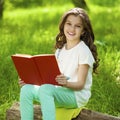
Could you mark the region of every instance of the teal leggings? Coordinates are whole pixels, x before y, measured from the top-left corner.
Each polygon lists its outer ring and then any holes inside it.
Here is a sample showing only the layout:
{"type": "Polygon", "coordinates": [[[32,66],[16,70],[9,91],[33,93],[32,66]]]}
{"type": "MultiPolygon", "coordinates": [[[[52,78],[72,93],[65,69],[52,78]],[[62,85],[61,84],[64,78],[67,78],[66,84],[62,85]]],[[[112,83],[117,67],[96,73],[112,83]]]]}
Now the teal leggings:
{"type": "Polygon", "coordinates": [[[73,108],[77,108],[77,105],[74,93],[72,90],[64,87],[57,87],[53,85],[47,84],[41,85],[41,86],[26,84],[21,88],[20,97],[20,104],[21,120],[33,120],[33,102],[35,100],[39,101],[41,105],[42,115],[43,120],[56,120],[55,107],[73,108]]]}

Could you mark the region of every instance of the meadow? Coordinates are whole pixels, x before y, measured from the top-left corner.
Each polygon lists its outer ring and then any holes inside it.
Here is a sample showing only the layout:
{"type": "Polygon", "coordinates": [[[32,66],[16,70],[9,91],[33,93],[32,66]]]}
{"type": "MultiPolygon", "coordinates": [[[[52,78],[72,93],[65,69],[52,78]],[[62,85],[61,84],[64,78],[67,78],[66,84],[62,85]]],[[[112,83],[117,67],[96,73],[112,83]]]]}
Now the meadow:
{"type": "MultiPolygon", "coordinates": [[[[19,101],[19,94],[20,88],[18,84],[18,77],[12,61],[11,59],[11,55],[16,53],[20,53],[31,54],[31,55],[48,53],[54,53],[54,46],[56,34],[58,33],[58,24],[60,20],[61,15],[67,10],[75,6],[68,0],[63,1],[58,4],[51,4],[53,5],[48,4],[45,6],[40,6],[28,8],[15,8],[11,7],[4,10],[4,16],[2,20],[0,20],[0,120],[4,120],[6,111],[15,101],[19,101]]],[[[93,110],[107,114],[113,115],[119,117],[120,117],[120,46],[119,42],[120,38],[120,26],[119,22],[120,18],[120,10],[119,6],[120,2],[119,0],[117,0],[116,4],[111,1],[108,5],[107,0],[103,0],[103,4],[99,3],[98,0],[92,2],[92,0],[86,0],[88,4],[89,8],[88,14],[89,14],[94,31],[95,35],[95,44],[97,45],[100,62],[97,75],[93,75],[92,95],[86,107],[93,110]]]]}

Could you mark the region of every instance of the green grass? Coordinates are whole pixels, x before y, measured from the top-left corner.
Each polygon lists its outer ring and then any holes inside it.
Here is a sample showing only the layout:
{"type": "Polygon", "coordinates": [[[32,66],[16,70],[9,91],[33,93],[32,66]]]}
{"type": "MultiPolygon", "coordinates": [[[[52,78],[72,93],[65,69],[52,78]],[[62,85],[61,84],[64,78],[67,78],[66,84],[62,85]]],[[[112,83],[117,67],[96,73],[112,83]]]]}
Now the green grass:
{"type": "MultiPolygon", "coordinates": [[[[6,111],[11,105],[14,101],[19,101],[19,94],[20,88],[17,81],[18,77],[12,62],[11,59],[11,55],[17,53],[35,54],[48,53],[54,53],[54,46],[56,34],[58,33],[58,25],[61,15],[67,10],[74,6],[70,3],[65,2],[62,6],[54,5],[50,6],[38,7],[34,8],[34,7],[26,9],[12,9],[11,11],[6,9],[4,13],[4,17],[2,21],[0,21],[0,120],[4,120],[6,111]]],[[[119,31],[119,25],[118,21],[120,18],[120,7],[115,4],[111,6],[100,5],[95,2],[89,1],[87,0],[90,10],[88,13],[91,19],[96,38],[96,46],[97,44],[100,59],[99,74],[93,76],[92,96],[87,106],[90,109],[109,114],[116,116],[120,116],[120,76],[120,52],[119,48],[120,48],[119,40],[120,36],[119,31]]]]}

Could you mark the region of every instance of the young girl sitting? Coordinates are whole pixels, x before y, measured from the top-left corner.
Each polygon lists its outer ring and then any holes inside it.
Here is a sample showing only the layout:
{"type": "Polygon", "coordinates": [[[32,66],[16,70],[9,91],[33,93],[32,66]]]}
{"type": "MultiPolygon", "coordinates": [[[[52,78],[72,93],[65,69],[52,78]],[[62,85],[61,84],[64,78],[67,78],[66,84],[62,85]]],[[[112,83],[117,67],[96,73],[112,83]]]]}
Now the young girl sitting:
{"type": "Polygon", "coordinates": [[[33,120],[33,101],[36,100],[40,102],[43,119],[44,120],[56,120],[55,108],[57,107],[72,108],[79,108],[85,106],[90,98],[91,94],[92,78],[92,74],[94,71],[95,73],[98,66],[97,50],[95,45],[94,42],[94,35],[91,24],[89,18],[87,14],[83,9],[79,8],[73,8],[65,13],[62,18],[59,27],[59,32],[57,36],[56,37],[56,50],[55,54],[61,74],[56,76],[55,80],[57,81],[60,86],[56,86],[51,84],[44,84],[40,86],[36,85],[26,84],[21,80],[20,81],[20,85],[22,85],[20,95],[20,102],[21,120],[33,120]]]}

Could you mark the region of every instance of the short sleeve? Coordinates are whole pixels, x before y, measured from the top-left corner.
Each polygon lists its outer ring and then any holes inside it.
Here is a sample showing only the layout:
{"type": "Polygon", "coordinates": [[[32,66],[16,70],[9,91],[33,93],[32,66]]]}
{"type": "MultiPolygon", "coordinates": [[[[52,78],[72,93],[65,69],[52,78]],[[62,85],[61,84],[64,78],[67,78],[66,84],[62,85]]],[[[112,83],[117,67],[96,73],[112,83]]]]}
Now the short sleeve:
{"type": "Polygon", "coordinates": [[[57,49],[55,52],[55,56],[57,60],[58,58],[60,53],[60,49],[57,49]]]}
{"type": "Polygon", "coordinates": [[[79,55],[79,59],[78,57],[79,61],[79,64],[87,64],[91,67],[93,67],[93,64],[95,61],[91,52],[89,49],[83,49],[79,55]]]}

